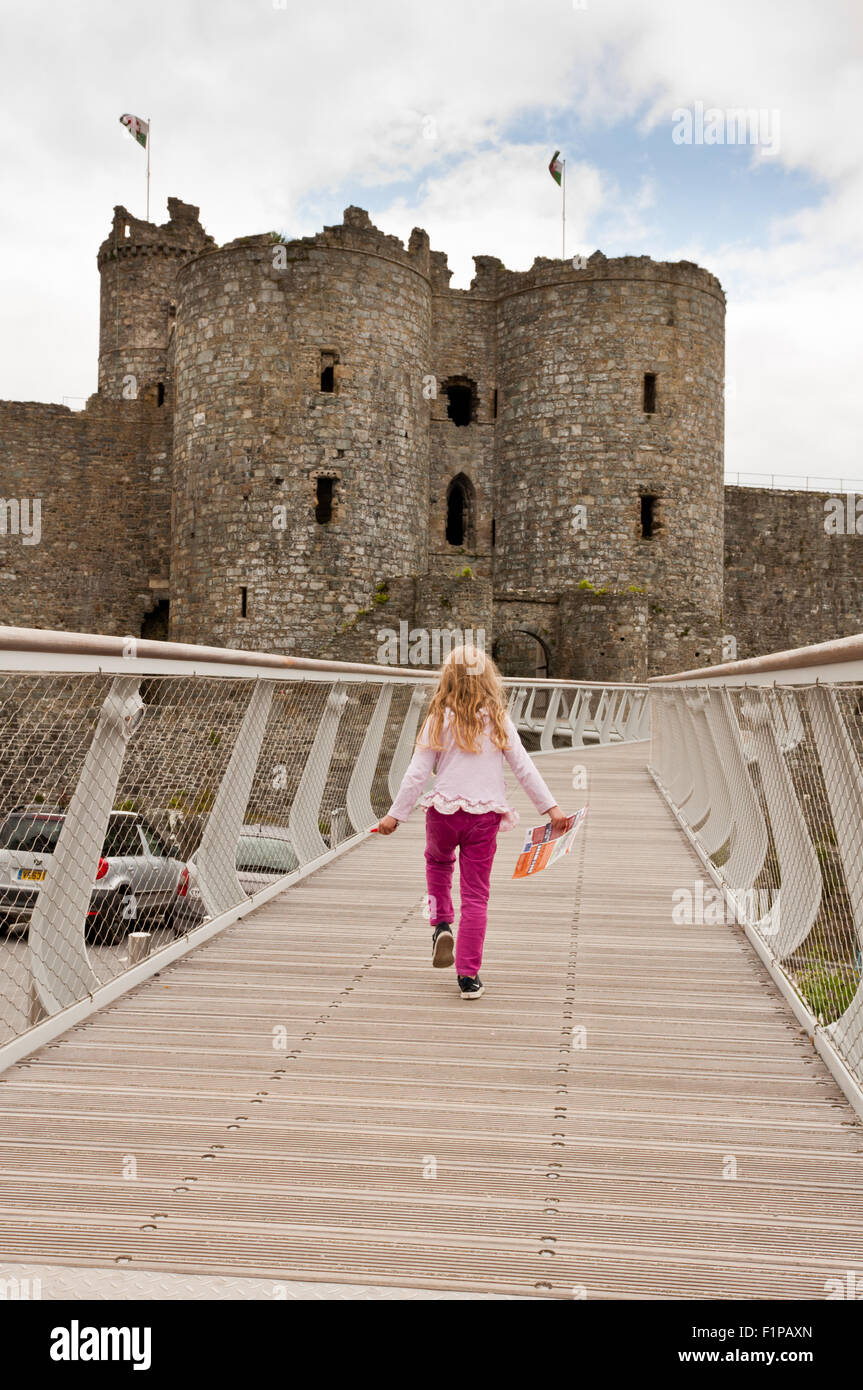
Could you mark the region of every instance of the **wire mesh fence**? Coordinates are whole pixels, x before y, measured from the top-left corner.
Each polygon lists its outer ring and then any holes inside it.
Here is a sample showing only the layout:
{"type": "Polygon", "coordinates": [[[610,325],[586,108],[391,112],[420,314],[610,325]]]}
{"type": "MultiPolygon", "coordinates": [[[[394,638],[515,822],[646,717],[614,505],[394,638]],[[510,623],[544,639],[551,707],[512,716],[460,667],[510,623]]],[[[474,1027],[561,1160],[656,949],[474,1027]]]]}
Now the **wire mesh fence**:
{"type": "Polygon", "coordinates": [[[400,736],[408,754],[431,687],[366,680],[241,680],[179,676],[31,675],[12,673],[0,678],[0,890],[0,1043],[86,996],[148,955],[328,853],[386,813],[400,736]]]}
{"type": "MultiPolygon", "coordinates": [[[[388,809],[414,748],[434,683],[434,675],[358,675],[355,668],[245,676],[192,673],[180,662],[130,660],[105,671],[0,671],[0,1046],[82,1000],[201,926],[246,910],[251,897],[309,869],[370,828],[388,809]]],[[[647,690],[527,682],[509,683],[510,712],[527,745],[542,750],[647,736],[647,690]]]]}
{"type": "Polygon", "coordinates": [[[775,962],[854,1078],[863,1082],[863,695],[863,686],[818,683],[805,685],[730,687],[704,685],[653,690],[652,770],[716,876],[734,920],[749,927],[775,962]]]}

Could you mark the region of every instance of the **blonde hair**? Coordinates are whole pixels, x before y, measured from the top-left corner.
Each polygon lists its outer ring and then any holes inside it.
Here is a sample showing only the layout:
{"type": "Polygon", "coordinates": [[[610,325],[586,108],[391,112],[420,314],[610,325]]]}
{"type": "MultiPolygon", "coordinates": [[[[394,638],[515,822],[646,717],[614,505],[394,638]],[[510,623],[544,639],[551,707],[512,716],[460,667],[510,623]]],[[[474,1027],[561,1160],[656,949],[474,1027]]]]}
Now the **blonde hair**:
{"type": "Polygon", "coordinates": [[[507,702],[500,674],[494,662],[482,651],[469,646],[458,646],[451,651],[441,667],[437,686],[432,697],[427,720],[418,742],[437,751],[443,748],[442,736],[447,709],[452,713],[452,732],[456,746],[467,752],[479,752],[480,738],[488,723],[488,735],[494,745],[502,751],[507,747],[508,737],[506,728],[507,702]]]}

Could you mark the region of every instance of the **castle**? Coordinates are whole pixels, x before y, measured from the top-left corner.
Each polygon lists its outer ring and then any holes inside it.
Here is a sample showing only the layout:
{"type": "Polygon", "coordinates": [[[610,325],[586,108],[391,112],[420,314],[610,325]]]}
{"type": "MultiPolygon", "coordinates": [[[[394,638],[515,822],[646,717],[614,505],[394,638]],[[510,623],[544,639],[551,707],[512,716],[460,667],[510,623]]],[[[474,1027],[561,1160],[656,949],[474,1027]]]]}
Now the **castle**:
{"type": "Polygon", "coordinates": [[[845,635],[863,628],[860,537],[825,535],[823,495],[723,487],[725,295],[713,275],[689,262],[659,263],[644,257],[538,260],[524,273],[481,255],[469,290],[451,289],[446,257],[416,228],[407,245],[375,228],[361,208],[312,237],[288,241],[271,232],[217,246],[199,223],[198,209],[171,197],[166,225],[138,220],[121,206],[98,253],[101,293],[98,391],[81,411],[37,403],[0,402],[0,622],[373,661],[381,654],[380,630],[480,628],[507,673],[625,680],[715,662],[733,637],[738,656],[845,635]],[[13,525],[36,500],[41,508],[38,545],[13,525]]]}

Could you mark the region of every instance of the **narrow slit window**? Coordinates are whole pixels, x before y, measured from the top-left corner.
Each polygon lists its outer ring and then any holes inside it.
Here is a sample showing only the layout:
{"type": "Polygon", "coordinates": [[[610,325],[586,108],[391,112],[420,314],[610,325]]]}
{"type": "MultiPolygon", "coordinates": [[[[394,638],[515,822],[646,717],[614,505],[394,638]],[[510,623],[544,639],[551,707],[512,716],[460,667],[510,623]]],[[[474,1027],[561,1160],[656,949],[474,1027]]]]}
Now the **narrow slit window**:
{"type": "Polygon", "coordinates": [[[655,520],[656,522],[655,511],[656,497],[652,495],[642,495],[640,499],[641,521],[641,532],[642,538],[652,538],[654,534],[655,520]]]}
{"type": "Polygon", "coordinates": [[[497,419],[498,415],[498,390],[496,387],[493,392],[493,418],[497,419]]]}
{"type": "Polygon", "coordinates": [[[335,393],[335,367],[338,361],[338,355],[331,351],[322,351],[320,357],[320,390],[324,393],[335,393]]]}
{"type": "Polygon", "coordinates": [[[241,611],[240,616],[245,619],[248,615],[248,592],[247,587],[243,586],[240,590],[240,605],[241,611]]]}
{"type": "Polygon", "coordinates": [[[496,522],[494,518],[492,518],[491,525],[491,546],[494,547],[496,543],[496,522]]]}
{"type": "Polygon", "coordinates": [[[645,373],[643,385],[643,409],[644,413],[656,413],[656,375],[653,373],[645,373]]]}
{"type": "Polygon", "coordinates": [[[157,406],[162,407],[165,402],[165,385],[163,382],[159,382],[157,386],[157,406]]]}
{"type": "Polygon", "coordinates": [[[454,546],[472,546],[474,542],[474,490],[471,482],[465,474],[460,474],[451,481],[447,490],[447,504],[445,537],[448,544],[454,546]]]}
{"type": "Polygon", "coordinates": [[[323,476],[317,479],[316,486],[316,498],[315,519],[318,524],[323,525],[328,524],[332,519],[335,478],[323,476]]]}
{"type": "Polygon", "coordinates": [[[457,482],[450,489],[447,505],[447,516],[446,539],[449,544],[455,546],[460,546],[464,543],[466,502],[464,490],[457,482]]]}

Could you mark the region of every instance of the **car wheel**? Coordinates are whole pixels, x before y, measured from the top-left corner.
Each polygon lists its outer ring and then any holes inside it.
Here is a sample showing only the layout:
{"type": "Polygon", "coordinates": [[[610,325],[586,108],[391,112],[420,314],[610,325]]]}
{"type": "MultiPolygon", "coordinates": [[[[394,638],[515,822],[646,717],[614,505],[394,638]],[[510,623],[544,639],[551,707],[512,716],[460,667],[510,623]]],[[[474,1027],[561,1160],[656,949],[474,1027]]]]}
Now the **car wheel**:
{"type": "Polygon", "coordinates": [[[91,930],[91,939],[98,944],[116,944],[124,938],[127,933],[136,929],[137,921],[137,907],[134,896],[127,884],[112,891],[104,907],[100,910],[97,921],[91,930]]]}
{"type": "Polygon", "coordinates": [[[180,917],[178,906],[176,901],[170,904],[165,910],[161,923],[162,928],[168,930],[175,936],[183,935],[184,925],[180,917]]]}

